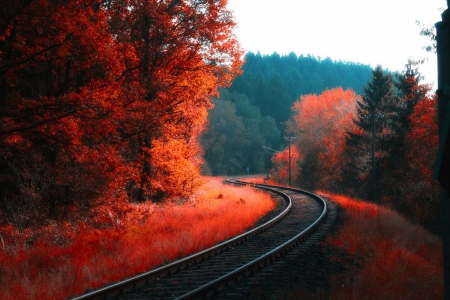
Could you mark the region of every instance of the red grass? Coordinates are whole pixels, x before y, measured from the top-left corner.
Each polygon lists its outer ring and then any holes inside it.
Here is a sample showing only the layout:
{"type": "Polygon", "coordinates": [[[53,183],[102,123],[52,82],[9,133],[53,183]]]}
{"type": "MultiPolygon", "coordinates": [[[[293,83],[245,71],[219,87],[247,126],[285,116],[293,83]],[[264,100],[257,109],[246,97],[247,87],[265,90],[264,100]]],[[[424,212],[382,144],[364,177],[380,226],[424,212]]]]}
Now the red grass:
{"type": "Polygon", "coordinates": [[[345,210],[347,217],[337,235],[328,239],[327,243],[343,248],[349,253],[361,261],[361,266],[345,274],[333,275],[329,278],[333,286],[332,294],[327,296],[336,299],[443,299],[443,268],[442,243],[440,239],[419,226],[413,224],[398,214],[388,209],[376,205],[342,196],[327,194],[331,199],[339,203],[345,210]]]}
{"type": "MultiPolygon", "coordinates": [[[[49,226],[31,248],[17,246],[15,251],[0,252],[0,299],[60,299],[70,297],[115,281],[126,278],[138,273],[150,270],[163,263],[201,250],[240,233],[251,226],[263,215],[273,208],[274,204],[269,195],[247,187],[243,188],[222,185],[218,180],[211,180],[183,206],[171,205],[129,205],[128,209],[138,222],[129,222],[130,226],[118,226],[108,229],[96,230],[83,227],[69,228],[69,224],[49,226]],[[57,232],[59,238],[67,239],[65,247],[55,245],[54,236],[57,232]]],[[[119,219],[116,224],[121,224],[119,219]]]]}
{"type": "Polygon", "coordinates": [[[255,177],[251,178],[241,178],[242,181],[244,181],[259,184],[264,184],[279,185],[279,183],[269,178],[269,179],[264,178],[260,177],[255,177]]]}

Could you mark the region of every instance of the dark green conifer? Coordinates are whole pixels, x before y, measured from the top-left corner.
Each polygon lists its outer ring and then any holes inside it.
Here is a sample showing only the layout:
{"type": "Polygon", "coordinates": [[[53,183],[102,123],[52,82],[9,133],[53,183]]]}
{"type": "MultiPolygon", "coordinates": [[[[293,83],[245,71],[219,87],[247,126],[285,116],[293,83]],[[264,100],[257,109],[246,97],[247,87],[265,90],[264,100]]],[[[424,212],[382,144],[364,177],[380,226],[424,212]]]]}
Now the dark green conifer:
{"type": "Polygon", "coordinates": [[[377,201],[385,194],[383,190],[386,186],[384,184],[385,169],[389,166],[389,161],[390,155],[395,147],[396,136],[398,129],[398,120],[399,98],[395,95],[393,75],[384,72],[381,66],[377,66],[372,72],[372,78],[364,89],[365,94],[362,96],[362,100],[358,101],[357,116],[354,122],[356,126],[357,130],[349,133],[346,141],[348,148],[346,155],[348,156],[348,163],[344,169],[344,178],[343,182],[352,185],[351,188],[358,191],[358,196],[377,201]]]}

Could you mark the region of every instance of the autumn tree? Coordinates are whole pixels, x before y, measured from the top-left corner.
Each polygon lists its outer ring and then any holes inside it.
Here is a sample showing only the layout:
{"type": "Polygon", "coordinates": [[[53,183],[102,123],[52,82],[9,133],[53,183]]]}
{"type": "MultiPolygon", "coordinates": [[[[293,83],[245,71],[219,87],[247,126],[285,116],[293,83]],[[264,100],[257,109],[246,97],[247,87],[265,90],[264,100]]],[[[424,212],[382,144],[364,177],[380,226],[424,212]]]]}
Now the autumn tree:
{"type": "MultiPolygon", "coordinates": [[[[429,99],[430,86],[426,84],[421,84],[422,77],[419,72],[418,68],[419,62],[408,60],[404,70],[400,73],[395,75],[397,80],[394,84],[397,90],[397,95],[400,101],[398,105],[396,123],[397,121],[397,126],[395,144],[391,152],[391,164],[395,164],[396,168],[396,171],[391,173],[392,177],[390,179],[388,174],[386,183],[392,185],[392,197],[399,198],[399,186],[391,183],[394,182],[398,179],[400,174],[410,174],[409,170],[410,162],[407,158],[409,149],[406,144],[408,133],[411,130],[412,122],[411,116],[417,104],[422,101],[429,99]]],[[[397,201],[399,204],[403,201],[397,201]]]]}
{"type": "Polygon", "coordinates": [[[401,73],[395,75],[397,80],[394,84],[398,92],[398,96],[400,97],[401,105],[401,109],[399,113],[400,130],[405,131],[401,133],[402,143],[410,126],[411,120],[410,116],[411,116],[416,105],[421,101],[425,99],[430,91],[430,86],[426,84],[421,84],[422,77],[419,72],[418,65],[420,62],[409,60],[405,66],[405,70],[401,73]]]}
{"type": "Polygon", "coordinates": [[[287,148],[282,151],[276,152],[272,157],[272,162],[273,168],[271,172],[272,174],[272,179],[283,184],[288,185],[289,183],[289,161],[291,164],[291,177],[294,178],[298,177],[300,171],[298,161],[303,157],[295,145],[291,145],[290,152],[288,148],[287,148]]]}
{"type": "Polygon", "coordinates": [[[420,83],[422,78],[417,67],[418,62],[408,61],[403,72],[397,75],[397,87],[402,103],[399,119],[402,125],[399,137],[399,162],[396,166],[401,175],[392,182],[393,187],[397,192],[394,196],[392,206],[406,215],[416,222],[437,233],[440,231],[439,218],[439,186],[432,176],[434,161],[437,154],[438,140],[437,117],[437,98],[430,96],[430,85],[420,83]]]}
{"type": "Polygon", "coordinates": [[[112,105],[111,99],[114,94],[114,80],[118,66],[112,37],[108,31],[107,16],[99,1],[2,1],[0,5],[0,199],[0,208],[9,218],[21,210],[22,216],[13,218],[25,220],[22,225],[43,218],[57,218],[68,215],[70,206],[77,211],[89,208],[97,197],[111,187],[109,179],[120,159],[110,144],[114,139],[114,128],[109,118],[105,118],[112,105]]]}
{"type": "Polygon", "coordinates": [[[3,1],[0,5],[0,210],[5,220],[23,228],[29,226],[34,221],[66,218],[77,213],[90,211],[98,205],[125,200],[127,195],[131,200],[161,199],[171,197],[183,197],[195,188],[202,159],[198,138],[203,130],[211,104],[210,97],[217,94],[217,86],[228,86],[232,78],[239,73],[242,53],[232,31],[235,25],[232,15],[226,8],[226,1],[104,1],[75,1],[3,1]]]}
{"type": "Polygon", "coordinates": [[[237,42],[232,33],[235,23],[230,12],[226,8],[226,1],[158,1],[152,0],[138,1],[109,1],[108,8],[111,13],[111,25],[113,32],[117,37],[120,58],[124,67],[118,80],[122,88],[120,97],[124,98],[127,112],[121,126],[121,139],[128,142],[123,150],[134,170],[127,188],[135,200],[142,201],[158,194],[163,197],[162,191],[155,187],[161,184],[156,182],[154,161],[155,152],[153,148],[155,142],[173,138],[164,128],[189,122],[188,127],[202,126],[205,118],[196,124],[182,107],[210,108],[211,104],[209,98],[215,94],[218,86],[227,86],[238,72],[241,62],[241,51],[237,42]]]}
{"type": "Polygon", "coordinates": [[[298,185],[311,189],[321,188],[322,189],[332,189],[336,190],[340,184],[341,172],[341,159],[345,146],[345,133],[353,127],[352,120],[356,113],[356,102],[358,98],[352,90],[344,90],[341,88],[337,88],[328,90],[319,95],[305,95],[295,102],[292,108],[293,116],[288,123],[288,128],[297,137],[296,141],[296,145],[302,155],[302,159],[296,162],[300,171],[297,181],[298,185]]]}
{"type": "Polygon", "coordinates": [[[422,98],[415,106],[410,118],[410,126],[406,137],[405,144],[407,165],[405,175],[400,179],[399,186],[403,192],[401,196],[396,203],[395,207],[402,212],[418,223],[438,234],[441,230],[440,219],[440,191],[438,182],[433,177],[433,169],[438,147],[437,104],[437,96],[431,97],[427,96],[422,98]]]}

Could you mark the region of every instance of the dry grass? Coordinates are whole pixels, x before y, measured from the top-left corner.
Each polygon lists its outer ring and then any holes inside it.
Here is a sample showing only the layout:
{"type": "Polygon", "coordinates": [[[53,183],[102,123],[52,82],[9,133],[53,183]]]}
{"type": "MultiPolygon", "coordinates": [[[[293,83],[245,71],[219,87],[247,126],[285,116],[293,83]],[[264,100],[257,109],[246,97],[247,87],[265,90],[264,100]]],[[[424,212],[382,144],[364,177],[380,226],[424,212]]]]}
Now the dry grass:
{"type": "Polygon", "coordinates": [[[243,181],[248,182],[259,184],[267,184],[276,185],[280,185],[279,183],[269,178],[270,179],[266,179],[266,177],[254,177],[252,178],[242,178],[243,181]]]}
{"type": "MultiPolygon", "coordinates": [[[[332,291],[315,294],[311,299],[443,299],[443,268],[442,243],[440,239],[421,227],[413,224],[400,215],[388,209],[362,201],[349,198],[344,196],[322,193],[338,203],[345,209],[346,217],[342,226],[336,235],[327,239],[328,244],[345,250],[357,263],[349,268],[344,274],[328,274],[329,281],[332,285],[332,291]]],[[[348,263],[344,257],[334,257],[335,261],[340,261],[344,264],[348,263]]],[[[291,295],[299,294],[299,291],[293,291],[291,295]]]]}
{"type": "Polygon", "coordinates": [[[14,252],[0,252],[0,299],[62,299],[80,294],[87,290],[99,287],[111,282],[126,278],[141,272],[150,270],[163,263],[201,250],[240,233],[251,226],[263,215],[273,208],[274,204],[269,195],[247,187],[224,186],[218,179],[211,179],[182,206],[171,204],[162,206],[154,205],[128,205],[128,215],[136,218],[139,222],[116,220],[119,225],[114,228],[96,230],[82,227],[70,230],[77,233],[68,236],[69,241],[63,246],[56,246],[49,233],[45,237],[35,241],[32,247],[20,247],[14,252]]]}

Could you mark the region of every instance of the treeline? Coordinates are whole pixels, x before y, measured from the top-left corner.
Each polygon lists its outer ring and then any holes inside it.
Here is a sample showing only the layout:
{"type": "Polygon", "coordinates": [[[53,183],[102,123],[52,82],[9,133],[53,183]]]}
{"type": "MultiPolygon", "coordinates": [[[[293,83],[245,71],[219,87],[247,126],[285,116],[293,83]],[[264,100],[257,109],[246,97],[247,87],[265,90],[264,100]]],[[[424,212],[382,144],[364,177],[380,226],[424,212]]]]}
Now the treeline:
{"type": "MultiPolygon", "coordinates": [[[[293,116],[288,123],[287,132],[296,136],[291,167],[295,185],[312,190],[326,190],[353,196],[389,206],[436,233],[440,232],[439,193],[439,185],[432,178],[433,166],[438,147],[437,98],[430,95],[430,86],[420,83],[420,74],[414,64],[410,61],[403,72],[395,75],[385,72],[379,67],[372,71],[372,78],[364,87],[364,93],[360,96],[350,89],[346,90],[339,88],[327,90],[319,94],[302,96],[292,107],[293,116]]],[[[273,157],[274,168],[273,173],[275,180],[287,183],[288,155],[287,149],[273,157]]]]}
{"type": "Polygon", "coordinates": [[[207,131],[202,138],[202,143],[205,153],[205,166],[203,170],[205,174],[223,175],[242,174],[248,171],[253,174],[265,172],[268,165],[267,156],[274,154],[269,150],[263,150],[262,145],[278,150],[285,145],[282,135],[285,129],[285,123],[292,114],[291,107],[300,96],[308,94],[320,93],[326,89],[340,86],[346,88],[351,88],[359,93],[363,93],[363,86],[371,77],[371,66],[347,62],[333,61],[329,58],[323,60],[312,56],[297,56],[294,52],[283,57],[276,53],[269,55],[255,54],[249,51],[246,55],[243,67],[243,74],[234,79],[230,88],[221,90],[220,98],[213,100],[215,106],[208,116],[209,125],[207,131]]]}
{"type": "Polygon", "coordinates": [[[10,226],[14,232],[32,228],[50,220],[63,220],[89,217],[100,218],[99,206],[108,207],[102,212],[119,213],[120,204],[129,201],[158,201],[189,196],[198,183],[203,154],[197,139],[204,128],[212,97],[217,95],[217,87],[228,86],[241,67],[243,54],[232,34],[235,24],[231,13],[226,9],[224,1],[137,1],[133,0],[55,1],[7,1],[0,2],[0,226],[10,226]]]}
{"type": "Polygon", "coordinates": [[[309,55],[305,56],[293,53],[281,56],[276,53],[269,55],[254,54],[250,52],[246,55],[242,74],[233,81],[230,91],[245,95],[252,100],[254,105],[260,108],[262,116],[272,116],[277,124],[287,121],[291,114],[290,109],[295,101],[302,95],[317,94],[325,90],[337,87],[350,88],[360,95],[363,91],[362,87],[371,78],[371,66],[348,62],[334,61],[329,58],[323,59],[309,55]]]}
{"type": "Polygon", "coordinates": [[[420,83],[421,77],[416,63],[408,61],[404,71],[394,74],[378,66],[374,71],[369,66],[318,59],[311,56],[297,56],[292,53],[287,56],[248,53],[243,67],[244,73],[235,79],[229,89],[221,91],[221,98],[213,100],[215,107],[208,117],[209,129],[201,138],[205,153],[205,174],[224,175],[251,173],[265,173],[268,167],[276,181],[288,184],[289,160],[287,142],[283,140],[283,135],[292,135],[296,137],[291,146],[291,171],[293,184],[309,190],[326,190],[364,199],[389,206],[436,233],[440,230],[439,219],[439,187],[431,177],[438,143],[436,98],[430,95],[430,86],[420,83]],[[271,162],[266,161],[268,156],[272,157],[271,162]],[[276,154],[273,150],[283,150],[276,154]]]}

